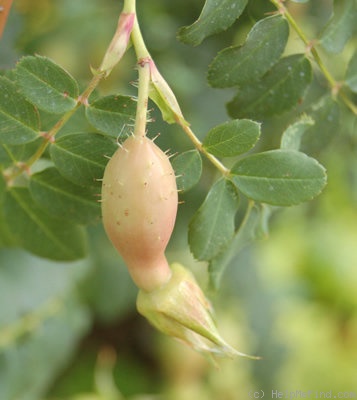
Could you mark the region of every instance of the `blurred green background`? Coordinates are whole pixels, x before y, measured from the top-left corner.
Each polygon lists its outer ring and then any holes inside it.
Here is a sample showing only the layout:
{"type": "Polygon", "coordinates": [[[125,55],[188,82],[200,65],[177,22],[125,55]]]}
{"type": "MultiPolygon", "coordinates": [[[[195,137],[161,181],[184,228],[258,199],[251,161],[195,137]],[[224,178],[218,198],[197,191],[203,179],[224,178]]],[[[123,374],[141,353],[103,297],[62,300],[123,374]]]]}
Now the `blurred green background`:
{"type": "MultiPolygon", "coordinates": [[[[216,369],[204,358],[152,329],[135,311],[136,290],[118,256],[108,242],[100,225],[90,227],[90,256],[81,262],[62,264],[37,258],[17,249],[0,249],[0,400],[116,399],[219,400],[248,399],[250,394],[263,390],[266,398],[271,398],[272,390],[292,392],[349,392],[357,398],[357,183],[356,120],[341,106],[339,126],[327,146],[306,148],[327,168],[329,179],[328,186],[321,195],[310,203],[276,212],[270,222],[270,234],[268,239],[245,248],[224,273],[220,290],[210,295],[216,310],[218,325],[223,336],[241,351],[262,356],[261,362],[242,359],[219,361],[220,368],[216,369]]],[[[237,23],[225,32],[207,39],[200,47],[192,48],[178,42],[175,37],[178,28],[192,23],[198,16],[204,2],[197,0],[137,0],[139,19],[147,45],[156,63],[176,94],[185,116],[201,139],[209,129],[227,120],[225,104],[232,97],[233,91],[211,89],[206,82],[207,67],[218,51],[229,45],[242,42],[253,23],[275,8],[266,0],[253,0],[237,23]]],[[[85,85],[91,77],[90,66],[97,67],[115,30],[122,3],[114,0],[16,0],[0,45],[0,69],[11,69],[22,55],[35,53],[51,57],[85,85]]],[[[183,196],[175,229],[167,254],[170,261],[179,261],[193,270],[204,288],[207,282],[207,266],[193,260],[187,245],[187,225],[217,173],[205,162],[203,175],[199,185],[183,196]]],[[[313,0],[305,4],[289,4],[291,11],[309,37],[316,37],[330,16],[333,4],[331,0],[313,0]]],[[[135,95],[137,89],[129,83],[136,79],[134,54],[130,49],[125,58],[98,90],[100,95],[118,93],[135,95]]],[[[192,147],[178,127],[164,124],[154,108],[155,123],[149,126],[149,134],[162,133],[157,143],[175,153],[192,147]]],[[[275,148],[292,115],[288,113],[264,122],[259,150],[275,148]]],[[[342,79],[345,67],[355,48],[355,38],[347,44],[343,53],[336,56],[320,53],[336,79],[342,79]]],[[[317,75],[306,101],[312,103],[326,90],[324,80],[317,75]]],[[[65,127],[64,132],[91,130],[79,112],[65,127]]],[[[292,32],[286,53],[304,51],[301,43],[292,32]]]]}

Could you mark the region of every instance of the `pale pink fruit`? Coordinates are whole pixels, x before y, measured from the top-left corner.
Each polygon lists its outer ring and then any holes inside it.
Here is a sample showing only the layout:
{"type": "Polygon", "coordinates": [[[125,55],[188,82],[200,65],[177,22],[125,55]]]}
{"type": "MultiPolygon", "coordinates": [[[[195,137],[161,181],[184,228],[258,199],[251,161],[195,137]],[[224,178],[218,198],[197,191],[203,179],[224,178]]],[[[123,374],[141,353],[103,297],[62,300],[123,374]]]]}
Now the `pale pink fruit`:
{"type": "Polygon", "coordinates": [[[107,235],[124,260],[134,281],[138,287],[149,292],[167,282],[172,275],[164,253],[172,232],[176,218],[178,199],[175,174],[166,154],[151,140],[146,137],[131,136],[123,144],[115,153],[107,165],[104,174],[102,188],[102,210],[103,222],[107,235]]]}

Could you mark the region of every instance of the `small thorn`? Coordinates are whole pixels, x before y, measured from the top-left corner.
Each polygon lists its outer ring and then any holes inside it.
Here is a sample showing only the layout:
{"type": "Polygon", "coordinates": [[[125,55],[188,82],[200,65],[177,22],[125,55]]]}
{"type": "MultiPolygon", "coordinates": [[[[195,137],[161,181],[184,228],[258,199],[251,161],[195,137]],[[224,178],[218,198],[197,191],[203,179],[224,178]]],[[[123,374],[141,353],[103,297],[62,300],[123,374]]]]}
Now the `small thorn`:
{"type": "Polygon", "coordinates": [[[102,156],[110,160],[111,158],[111,156],[105,155],[102,156]]]}
{"type": "Polygon", "coordinates": [[[169,159],[177,155],[178,153],[179,152],[174,152],[176,153],[173,153],[169,155],[168,156],[169,159]]]}
{"type": "Polygon", "coordinates": [[[179,200],[181,201],[178,201],[179,206],[180,205],[185,203],[185,201],[183,200],[179,200]]]}
{"type": "Polygon", "coordinates": [[[96,202],[98,203],[102,203],[103,201],[103,199],[97,199],[96,202]]]}
{"type": "Polygon", "coordinates": [[[99,181],[102,182],[103,180],[103,178],[94,178],[95,181],[99,181]]]}
{"type": "Polygon", "coordinates": [[[182,174],[178,174],[180,175],[175,175],[176,180],[178,178],[180,178],[184,176],[183,174],[182,174]]]}
{"type": "Polygon", "coordinates": [[[160,131],[156,136],[151,139],[153,142],[161,135],[160,131]]]}

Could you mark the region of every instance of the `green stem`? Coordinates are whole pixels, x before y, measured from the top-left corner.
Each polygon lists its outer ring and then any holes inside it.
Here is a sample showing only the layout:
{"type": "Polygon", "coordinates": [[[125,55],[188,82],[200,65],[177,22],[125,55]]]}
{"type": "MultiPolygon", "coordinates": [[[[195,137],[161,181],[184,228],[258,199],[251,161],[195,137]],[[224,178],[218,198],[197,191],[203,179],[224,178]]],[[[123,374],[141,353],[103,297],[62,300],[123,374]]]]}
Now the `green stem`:
{"type": "Polygon", "coordinates": [[[181,127],[197,149],[199,151],[220,171],[223,175],[228,176],[230,172],[230,170],[225,167],[217,158],[210,153],[206,151],[204,147],[203,148],[202,143],[193,132],[188,125],[178,122],[181,127]]]}
{"type": "Polygon", "coordinates": [[[143,58],[138,61],[139,75],[138,95],[137,104],[135,123],[134,132],[134,137],[145,137],[146,133],[147,113],[149,96],[150,74],[150,58],[143,58]]]}
{"type": "Polygon", "coordinates": [[[340,90],[341,84],[336,81],[323,62],[316,48],[313,43],[313,41],[309,40],[296,21],[287,9],[283,3],[284,0],[270,0],[273,5],[277,8],[280,13],[284,16],[303,42],[307,47],[321,71],[330,85],[333,96],[334,95],[338,94],[347,107],[355,114],[357,114],[357,108],[349,98],[340,90]]]}

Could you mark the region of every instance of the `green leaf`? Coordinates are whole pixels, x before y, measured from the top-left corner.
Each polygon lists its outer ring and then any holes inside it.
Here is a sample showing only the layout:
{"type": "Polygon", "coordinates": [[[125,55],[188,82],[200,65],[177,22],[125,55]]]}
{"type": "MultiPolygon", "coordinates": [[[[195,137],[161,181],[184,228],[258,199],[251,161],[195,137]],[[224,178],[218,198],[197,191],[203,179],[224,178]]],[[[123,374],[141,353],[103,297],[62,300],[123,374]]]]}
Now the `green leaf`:
{"type": "Polygon", "coordinates": [[[134,123],[136,110],[136,102],[132,97],[119,95],[110,95],[101,98],[90,104],[90,106],[86,108],[86,116],[89,122],[97,129],[105,134],[118,138],[129,135],[130,133],[128,127],[134,123]]]}
{"type": "Polygon", "coordinates": [[[189,229],[188,238],[191,251],[196,259],[201,260],[209,260],[216,256],[227,244],[231,239],[234,233],[234,219],[238,206],[238,195],[234,186],[228,179],[220,178],[211,188],[203,203],[190,222],[189,229]]]}
{"type": "Polygon", "coordinates": [[[235,20],[241,15],[247,4],[248,0],[206,0],[205,4],[199,17],[192,25],[181,28],[178,33],[178,39],[185,43],[196,46],[202,42],[207,37],[225,30],[234,23],[235,20]]]}
{"type": "Polygon", "coordinates": [[[76,134],[72,135],[67,135],[60,138],[51,146],[50,151],[51,157],[59,171],[66,179],[78,185],[87,186],[93,186],[98,185],[98,180],[103,177],[104,170],[109,158],[116,150],[119,147],[109,138],[99,134],[76,134]]]}
{"type": "Polygon", "coordinates": [[[37,138],[39,133],[39,121],[38,114],[34,106],[25,100],[25,99],[18,91],[14,83],[5,77],[0,77],[0,141],[5,144],[11,144],[15,145],[29,142],[37,138]]]}
{"type": "Polygon", "coordinates": [[[6,167],[14,164],[20,162],[24,162],[33,155],[43,141],[43,137],[38,137],[38,138],[28,143],[20,145],[11,145],[3,144],[0,148],[0,165],[6,167]]]}
{"type": "Polygon", "coordinates": [[[191,150],[180,154],[172,159],[172,165],[174,170],[177,177],[176,179],[177,187],[179,191],[186,191],[190,189],[197,184],[201,176],[202,170],[202,160],[200,154],[197,150],[191,150]]]}
{"type": "Polygon", "coordinates": [[[357,0],[334,0],[334,11],[332,16],[322,33],[320,39],[320,44],[328,51],[332,53],[338,53],[342,51],[348,39],[356,32],[357,26],[356,22],[357,18],[357,0]]]}
{"type": "Polygon", "coordinates": [[[98,188],[78,186],[63,178],[59,173],[57,169],[52,167],[44,170],[31,176],[30,185],[30,192],[34,200],[47,212],[51,215],[71,221],[80,224],[87,224],[93,222],[98,222],[100,217],[100,206],[98,200],[99,190],[98,188]]]}
{"type": "Polygon", "coordinates": [[[16,238],[17,244],[30,252],[39,256],[55,260],[61,260],[66,261],[78,259],[84,257],[86,253],[86,247],[84,231],[79,227],[60,218],[54,218],[46,213],[32,198],[27,188],[13,187],[6,193],[6,197],[4,203],[4,211],[6,223],[12,235],[16,238]]]}
{"type": "Polygon", "coordinates": [[[302,136],[303,136],[307,129],[314,125],[313,119],[308,116],[304,115],[297,121],[288,127],[284,132],[281,139],[281,143],[280,147],[283,149],[292,150],[299,150],[300,148],[302,136]]]}
{"type": "Polygon", "coordinates": [[[216,257],[210,260],[208,269],[209,273],[209,285],[212,290],[218,290],[223,273],[226,268],[244,247],[258,240],[262,240],[268,236],[268,222],[272,211],[272,207],[264,204],[257,203],[253,203],[248,206],[244,219],[232,239],[223,251],[219,253],[216,257]]]}
{"type": "Polygon", "coordinates": [[[273,150],[249,156],[237,162],[230,171],[233,175],[232,179],[240,191],[246,195],[247,197],[256,201],[281,206],[289,206],[301,203],[310,200],[319,194],[322,190],[326,183],[326,176],[325,169],[314,159],[300,152],[287,150],[273,150]]]}
{"type": "Polygon", "coordinates": [[[346,72],[345,80],[345,84],[355,93],[357,93],[357,52],[356,50],[350,61],[346,72]]]}
{"type": "Polygon", "coordinates": [[[289,110],[301,102],[312,78],[312,69],[309,60],[303,55],[297,54],[283,58],[265,75],[253,85],[248,85],[241,87],[235,98],[227,104],[227,108],[230,115],[234,118],[242,118],[263,119],[289,110]]]}
{"type": "Polygon", "coordinates": [[[259,21],[255,24],[249,34],[245,43],[241,46],[236,46],[225,49],[219,53],[213,61],[209,68],[208,75],[208,82],[214,87],[222,88],[248,84],[264,75],[279,59],[286,45],[289,34],[289,26],[286,20],[281,16],[272,16],[259,21]]]}
{"type": "Polygon", "coordinates": [[[307,130],[304,135],[301,142],[301,147],[303,151],[312,154],[320,151],[327,146],[328,146],[339,131],[339,115],[340,115],[338,102],[329,95],[326,95],[320,99],[317,103],[313,104],[309,110],[306,111],[316,123],[307,130]]]}
{"type": "Polygon", "coordinates": [[[79,93],[77,84],[73,77],[61,67],[46,57],[38,56],[26,56],[20,60],[16,67],[16,80],[26,98],[39,108],[52,113],[61,114],[74,108],[77,104],[77,100],[79,93]]]}
{"type": "Polygon", "coordinates": [[[260,124],[254,121],[243,119],[241,120],[235,120],[226,122],[211,129],[203,141],[203,147],[210,153],[218,157],[230,157],[239,155],[248,151],[254,147],[260,135],[260,124]]]}

